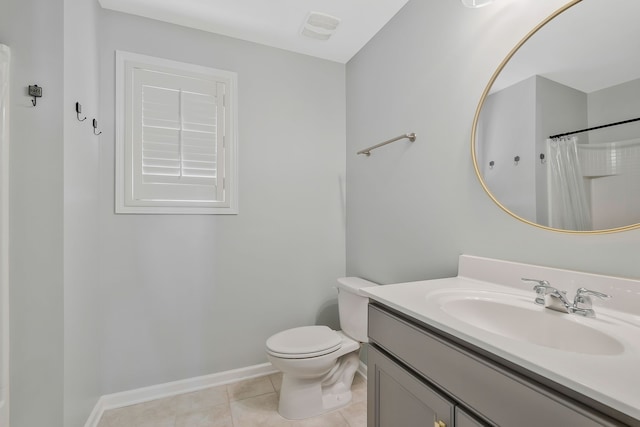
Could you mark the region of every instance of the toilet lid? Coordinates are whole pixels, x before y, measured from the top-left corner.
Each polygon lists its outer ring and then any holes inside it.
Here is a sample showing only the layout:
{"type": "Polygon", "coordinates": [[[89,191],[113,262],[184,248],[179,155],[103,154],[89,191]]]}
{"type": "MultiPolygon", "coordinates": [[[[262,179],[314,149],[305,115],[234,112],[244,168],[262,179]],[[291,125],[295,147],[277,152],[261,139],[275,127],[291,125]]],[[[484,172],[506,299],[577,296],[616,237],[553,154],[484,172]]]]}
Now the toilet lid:
{"type": "Polygon", "coordinates": [[[333,352],[340,348],[342,340],[339,334],[335,331],[326,326],[306,326],[285,330],[270,337],[266,343],[267,350],[274,356],[285,358],[306,358],[319,356],[333,352]]]}

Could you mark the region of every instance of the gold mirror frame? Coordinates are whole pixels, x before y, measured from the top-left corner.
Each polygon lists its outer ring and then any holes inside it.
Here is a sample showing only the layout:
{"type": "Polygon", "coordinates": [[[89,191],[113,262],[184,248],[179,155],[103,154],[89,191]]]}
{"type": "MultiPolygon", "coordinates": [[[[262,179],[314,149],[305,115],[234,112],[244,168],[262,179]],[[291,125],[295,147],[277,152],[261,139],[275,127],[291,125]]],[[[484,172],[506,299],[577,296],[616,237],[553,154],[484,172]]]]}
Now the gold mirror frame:
{"type": "Polygon", "coordinates": [[[496,199],[487,186],[480,172],[476,151],[476,142],[479,118],[482,108],[489,93],[493,85],[502,71],[510,60],[521,47],[535,34],[548,23],[559,15],[583,0],[573,0],[554,12],[535,27],[511,50],[495,71],[488,83],[482,95],[476,110],[472,126],[471,145],[472,157],[475,173],[482,187],[487,194],[500,208],[513,217],[523,222],[538,228],[561,233],[572,234],[604,234],[636,229],[640,228],[640,223],[609,229],[582,231],[560,229],[541,225],[521,217],[511,211],[496,199]]]}

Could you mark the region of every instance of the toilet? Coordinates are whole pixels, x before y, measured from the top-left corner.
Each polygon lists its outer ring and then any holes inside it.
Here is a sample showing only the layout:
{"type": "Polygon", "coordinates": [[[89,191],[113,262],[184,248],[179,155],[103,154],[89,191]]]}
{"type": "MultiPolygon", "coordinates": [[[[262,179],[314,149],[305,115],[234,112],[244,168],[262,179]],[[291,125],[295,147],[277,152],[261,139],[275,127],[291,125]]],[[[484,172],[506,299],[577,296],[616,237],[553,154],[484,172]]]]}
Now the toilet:
{"type": "Polygon", "coordinates": [[[266,349],[268,360],[283,373],[278,412],[286,419],[302,419],[318,415],[346,405],[352,400],[351,387],[355,373],[359,365],[359,351],[362,343],[368,342],[367,329],[367,312],[368,298],[358,293],[361,288],[374,286],[378,284],[356,277],[338,278],[338,302],[341,331],[335,331],[326,326],[302,326],[277,333],[266,340],[266,349]]]}

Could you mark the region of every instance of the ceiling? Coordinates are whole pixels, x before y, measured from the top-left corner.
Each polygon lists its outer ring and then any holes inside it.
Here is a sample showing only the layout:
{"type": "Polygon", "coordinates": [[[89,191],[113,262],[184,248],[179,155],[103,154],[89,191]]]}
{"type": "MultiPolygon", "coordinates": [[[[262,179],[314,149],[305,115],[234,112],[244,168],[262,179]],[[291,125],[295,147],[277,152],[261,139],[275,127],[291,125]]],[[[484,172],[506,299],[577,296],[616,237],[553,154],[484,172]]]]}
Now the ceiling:
{"type": "Polygon", "coordinates": [[[409,0],[207,0],[98,0],[103,8],[141,16],[237,38],[341,63],[347,63],[409,0]],[[318,12],[331,15],[340,19],[340,24],[329,40],[323,41],[300,35],[306,18],[310,12],[318,12]]]}

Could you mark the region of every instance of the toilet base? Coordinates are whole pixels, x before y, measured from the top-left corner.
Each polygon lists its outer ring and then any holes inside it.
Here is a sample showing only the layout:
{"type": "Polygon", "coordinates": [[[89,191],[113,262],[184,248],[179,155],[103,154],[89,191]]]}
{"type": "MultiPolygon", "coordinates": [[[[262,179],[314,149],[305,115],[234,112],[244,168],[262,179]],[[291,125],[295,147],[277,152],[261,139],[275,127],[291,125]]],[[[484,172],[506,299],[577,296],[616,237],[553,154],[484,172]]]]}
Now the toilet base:
{"type": "Polygon", "coordinates": [[[298,378],[284,372],[280,395],[278,412],[285,418],[294,420],[312,417],[343,407],[350,403],[352,398],[351,387],[355,373],[359,364],[359,356],[357,350],[341,357],[334,368],[321,379],[298,378]]]}

